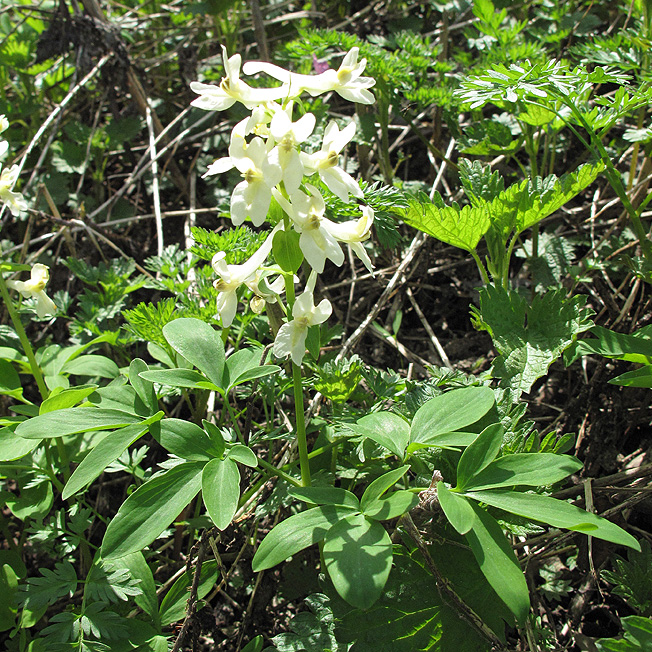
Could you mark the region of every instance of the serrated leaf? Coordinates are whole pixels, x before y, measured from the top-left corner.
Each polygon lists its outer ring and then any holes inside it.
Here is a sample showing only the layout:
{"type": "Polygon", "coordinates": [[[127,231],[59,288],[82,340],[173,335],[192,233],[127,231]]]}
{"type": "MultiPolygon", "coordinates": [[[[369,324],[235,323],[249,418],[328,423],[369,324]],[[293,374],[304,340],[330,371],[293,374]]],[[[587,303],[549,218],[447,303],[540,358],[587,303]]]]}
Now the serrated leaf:
{"type": "Polygon", "coordinates": [[[493,375],[501,379],[501,386],[510,387],[518,392],[528,392],[535,381],[546,373],[549,367],[575,339],[577,335],[591,327],[590,310],[584,307],[587,298],[581,296],[567,297],[564,289],[534,296],[531,305],[518,293],[495,286],[486,286],[480,290],[480,309],[477,313],[476,325],[490,333],[496,348],[500,354],[493,363],[493,375]]]}
{"type": "Polygon", "coordinates": [[[438,208],[433,204],[411,199],[409,207],[401,217],[407,224],[428,234],[446,243],[472,253],[491,224],[488,214],[482,208],[471,206],[460,207],[456,205],[442,208],[438,208]]]}

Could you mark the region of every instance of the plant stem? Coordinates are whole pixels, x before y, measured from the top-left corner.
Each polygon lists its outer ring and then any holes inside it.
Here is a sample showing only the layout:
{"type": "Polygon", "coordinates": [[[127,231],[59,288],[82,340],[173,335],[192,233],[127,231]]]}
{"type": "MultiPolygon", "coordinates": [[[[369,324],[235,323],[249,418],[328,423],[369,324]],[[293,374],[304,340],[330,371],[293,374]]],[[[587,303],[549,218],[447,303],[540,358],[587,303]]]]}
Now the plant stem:
{"type": "Polygon", "coordinates": [[[307,439],[305,427],[305,418],[302,383],[301,378],[301,367],[292,362],[294,392],[296,419],[296,432],[299,455],[302,485],[310,487],[311,481],[307,444],[307,439]]]}
{"type": "Polygon", "coordinates": [[[0,294],[4,302],[22,346],[25,354],[28,359],[32,373],[36,381],[40,393],[43,400],[47,399],[49,395],[49,391],[46,385],[41,371],[28,338],[26,334],[19,316],[14,307],[10,297],[8,291],[3,275],[0,272],[0,294]]]}

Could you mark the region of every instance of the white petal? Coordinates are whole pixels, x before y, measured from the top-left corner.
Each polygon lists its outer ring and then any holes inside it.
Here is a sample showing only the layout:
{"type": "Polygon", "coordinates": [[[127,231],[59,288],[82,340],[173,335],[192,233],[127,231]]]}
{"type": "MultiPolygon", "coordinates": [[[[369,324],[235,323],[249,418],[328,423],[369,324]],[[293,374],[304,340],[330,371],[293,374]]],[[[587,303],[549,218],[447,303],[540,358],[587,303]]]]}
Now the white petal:
{"type": "Polygon", "coordinates": [[[318,170],[319,175],[328,188],[345,203],[348,202],[348,197],[349,193],[359,198],[363,198],[364,194],[354,179],[348,174],[338,167],[332,167],[318,170]]]}
{"type": "Polygon", "coordinates": [[[36,311],[39,318],[43,318],[47,316],[56,313],[57,307],[55,303],[46,295],[44,291],[41,291],[34,294],[34,296],[36,299],[36,311]]]}
{"type": "Polygon", "coordinates": [[[332,312],[332,306],[327,299],[323,299],[315,308],[309,325],[315,325],[320,324],[326,321],[330,316],[332,312]]]}
{"type": "Polygon", "coordinates": [[[233,161],[230,156],[218,159],[208,166],[207,170],[202,177],[203,178],[217,174],[223,173],[233,168],[234,166],[233,161]]]}
{"type": "MultiPolygon", "coordinates": [[[[347,124],[348,125],[329,141],[330,145],[329,149],[338,153],[340,153],[351,140],[355,134],[356,128],[355,122],[352,121],[347,124]]],[[[326,133],[324,139],[324,143],[326,143],[326,133]]]]}

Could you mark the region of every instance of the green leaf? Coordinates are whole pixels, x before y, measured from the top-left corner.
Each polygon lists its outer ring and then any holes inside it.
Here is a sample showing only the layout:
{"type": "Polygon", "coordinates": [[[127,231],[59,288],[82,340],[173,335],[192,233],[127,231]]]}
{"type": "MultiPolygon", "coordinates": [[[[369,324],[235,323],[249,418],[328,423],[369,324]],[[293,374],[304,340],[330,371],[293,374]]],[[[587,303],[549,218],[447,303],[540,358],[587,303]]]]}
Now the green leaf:
{"type": "Polygon", "coordinates": [[[464,497],[447,489],[443,482],[438,482],[437,487],[437,495],[443,511],[449,521],[458,532],[463,535],[469,532],[473,525],[476,519],[474,510],[468,500],[464,497]]]}
{"type": "Polygon", "coordinates": [[[647,365],[633,371],[627,372],[615,378],[608,380],[609,384],[632,387],[652,388],[652,365],[647,365]]]}
{"type": "Polygon", "coordinates": [[[117,567],[114,563],[96,558],[85,580],[85,596],[89,602],[98,601],[110,604],[128,600],[142,594],[142,590],[139,586],[139,582],[132,578],[128,569],[117,567]]]}
{"type": "Polygon", "coordinates": [[[410,436],[410,426],[403,418],[391,412],[376,412],[364,416],[354,424],[347,424],[348,427],[359,435],[369,438],[387,449],[402,459],[405,454],[405,450],[408,444],[410,436]]]}
{"type": "Polygon", "coordinates": [[[62,493],[62,498],[66,500],[88,485],[102,473],[106,467],[119,458],[126,449],[148,431],[151,425],[157,422],[164,417],[164,411],[160,412],[146,420],[108,434],[92,449],[75,470],[67,482],[62,493]]]}
{"type": "Polygon", "coordinates": [[[468,497],[529,519],[533,521],[546,523],[554,527],[561,528],[583,532],[592,536],[640,551],[640,546],[636,539],[621,528],[607,520],[564,501],[541,495],[500,490],[487,490],[485,491],[470,491],[465,493],[468,497]]]}
{"type": "Polygon", "coordinates": [[[503,429],[501,424],[497,423],[488,426],[464,451],[458,463],[457,470],[457,489],[462,490],[466,487],[471,479],[480,472],[495,459],[500,451],[503,439],[503,429]]]}
{"type": "Polygon", "coordinates": [[[224,530],[231,522],[237,509],[240,495],[240,476],[237,464],[228,458],[224,460],[214,459],[207,463],[202,472],[202,496],[209,515],[215,524],[220,530],[224,530]]]}
{"type": "Polygon", "coordinates": [[[211,455],[218,458],[222,458],[226,448],[226,443],[219,428],[214,424],[202,418],[202,423],[204,430],[211,440],[211,447],[209,451],[211,455]]]}
{"type": "Polygon", "coordinates": [[[210,381],[218,387],[223,388],[223,375],[225,364],[225,358],[224,345],[219,333],[210,325],[198,319],[190,318],[179,318],[163,326],[163,333],[167,341],[175,350],[207,376],[210,381]]]}
{"type": "Polygon", "coordinates": [[[135,604],[139,607],[148,615],[156,629],[160,631],[161,624],[159,618],[159,607],[155,581],[151,570],[145,559],[144,555],[140,552],[136,552],[111,561],[112,568],[117,569],[123,569],[127,571],[130,578],[138,582],[137,586],[142,591],[134,597],[135,604]]]}
{"type": "Polygon", "coordinates": [[[303,254],[299,243],[300,235],[294,230],[288,231],[277,231],[273,238],[272,251],[274,258],[283,271],[294,274],[298,271],[303,261],[303,254]]]}
{"type": "Polygon", "coordinates": [[[104,356],[92,355],[82,355],[66,362],[61,369],[60,373],[65,374],[83,376],[109,378],[115,378],[120,374],[119,369],[114,361],[104,356]]]}
{"type": "MultiPolygon", "coordinates": [[[[418,551],[410,553],[401,545],[394,548],[393,567],[383,593],[375,604],[367,610],[334,608],[338,626],[338,639],[353,645],[342,648],[351,652],[489,652],[491,646],[444,600],[418,551]]],[[[462,600],[468,604],[497,635],[499,639],[504,640],[505,622],[514,622],[511,614],[498,598],[478,568],[473,556],[467,547],[455,541],[456,545],[444,542],[430,547],[430,553],[441,572],[452,585],[462,600]]]]}
{"type": "Polygon", "coordinates": [[[486,286],[480,290],[480,310],[475,312],[476,327],[487,330],[492,337],[494,345],[500,354],[495,360],[492,368],[494,376],[501,378],[501,386],[510,387],[518,392],[529,392],[534,382],[546,373],[550,366],[575,339],[579,333],[589,329],[592,325],[590,318],[591,311],[584,307],[587,299],[583,296],[566,297],[565,289],[549,292],[543,295],[535,295],[530,305],[524,297],[513,291],[494,286],[486,286]]]}
{"type": "Polygon", "coordinates": [[[19,459],[35,449],[42,441],[38,439],[24,439],[16,435],[14,427],[7,426],[0,429],[0,461],[11,461],[19,459]]]}
{"type": "Polygon", "coordinates": [[[238,462],[251,468],[256,468],[258,465],[258,459],[256,455],[249,447],[242,444],[235,444],[228,449],[227,458],[238,462]]]}
{"type": "Polygon", "coordinates": [[[292,516],[278,524],[272,529],[261,543],[253,558],[252,565],[254,572],[258,572],[273,567],[300,551],[322,540],[332,526],[351,513],[351,509],[346,507],[331,505],[326,505],[313,508],[292,516]]]}
{"type": "Polygon", "coordinates": [[[159,421],[151,430],[152,436],[169,452],[184,459],[196,461],[208,461],[211,457],[211,452],[213,448],[213,443],[202,428],[191,422],[174,418],[169,418],[159,421]]]}
{"type": "Polygon", "coordinates": [[[578,471],[583,467],[582,463],[574,457],[549,453],[521,453],[504,456],[494,461],[481,472],[472,477],[464,486],[457,486],[460,491],[472,491],[511,486],[522,485],[539,487],[553,484],[578,471]]]}
{"type": "Polygon", "coordinates": [[[396,518],[404,514],[416,506],[419,501],[417,495],[409,491],[399,490],[375,501],[364,510],[364,515],[375,520],[387,520],[396,518]]]}
{"type": "Polygon", "coordinates": [[[366,609],[373,605],[380,596],[387,581],[392,565],[392,543],[383,526],[376,521],[367,519],[360,513],[347,516],[329,530],[324,540],[323,555],[327,571],[339,595],[350,604],[361,609],[366,609]]]}
{"type": "Polygon", "coordinates": [[[52,392],[50,396],[40,404],[39,414],[43,414],[57,410],[71,408],[92,394],[97,389],[97,385],[87,385],[66,389],[56,392],[52,392]]]}
{"type": "Polygon", "coordinates": [[[143,378],[138,374],[149,370],[148,366],[141,358],[135,358],[131,363],[129,369],[129,381],[144,405],[147,407],[152,414],[157,411],[158,403],[156,394],[153,383],[143,378]]]}
{"type": "Polygon", "coordinates": [[[344,489],[335,487],[323,487],[311,486],[309,487],[293,487],[289,490],[289,494],[298,499],[313,505],[337,505],[347,507],[359,511],[360,504],[356,496],[352,493],[344,489]]]}
{"type": "Polygon", "coordinates": [[[106,559],[118,558],[141,550],[155,540],[161,533],[183,510],[197,494],[201,487],[201,474],[204,464],[200,462],[187,462],[178,465],[150,479],[127,498],[109,524],[102,543],[102,557],[106,559]]]}
{"type": "Polygon", "coordinates": [[[461,209],[456,203],[449,207],[439,208],[431,203],[423,202],[411,197],[409,207],[401,217],[407,224],[428,234],[446,243],[472,253],[477,247],[480,240],[490,227],[490,217],[483,208],[466,205],[461,209]]]}
{"type": "Polygon", "coordinates": [[[192,369],[165,369],[157,370],[145,371],[141,373],[141,378],[148,382],[157,383],[167,386],[178,387],[213,390],[222,393],[222,389],[213,383],[208,381],[204,375],[192,369]]]}
{"type": "Polygon", "coordinates": [[[140,418],[134,415],[119,410],[88,407],[75,407],[49,412],[27,420],[18,425],[16,429],[16,434],[22,437],[39,439],[59,437],[94,430],[103,430],[116,428],[139,422],[140,418]]]}
{"type": "Polygon", "coordinates": [[[0,358],[0,394],[7,395],[12,397],[17,400],[23,400],[22,395],[22,388],[19,375],[10,362],[0,358]]]}
{"type": "Polygon", "coordinates": [[[530,609],[529,593],[525,578],[512,549],[497,522],[483,510],[474,504],[470,504],[476,515],[471,528],[466,535],[467,540],[476,559],[483,573],[500,598],[516,617],[519,623],[523,623],[527,617],[530,609]]]}
{"type": "MultiPolygon", "coordinates": [[[[175,622],[182,620],[186,614],[189,591],[192,581],[192,574],[185,573],[176,580],[161,602],[160,611],[161,626],[167,626],[175,622]]],[[[201,600],[214,588],[218,578],[218,573],[217,562],[213,560],[207,560],[202,565],[197,594],[197,598],[201,600]]]]}
{"type": "Polygon", "coordinates": [[[228,385],[227,389],[227,393],[233,388],[248,381],[267,376],[276,373],[280,371],[280,367],[276,365],[261,365],[260,362],[262,354],[262,349],[256,348],[245,348],[238,351],[227,358],[224,384],[228,385]]]}
{"type": "Polygon", "coordinates": [[[363,512],[372,507],[377,500],[401,478],[402,478],[411,466],[408,464],[388,472],[371,482],[365,490],[360,501],[360,507],[363,512]]]}
{"type": "Polygon", "coordinates": [[[29,518],[37,520],[43,519],[49,512],[53,504],[54,499],[51,481],[47,478],[39,481],[30,482],[28,486],[22,487],[20,491],[20,496],[10,493],[6,498],[6,503],[9,508],[15,517],[24,521],[29,518]]]}
{"type": "Polygon", "coordinates": [[[54,603],[63,598],[68,598],[73,595],[77,588],[77,577],[74,567],[68,561],[56,562],[54,570],[43,568],[38,569],[42,577],[32,577],[27,579],[27,584],[21,586],[21,592],[18,596],[18,603],[25,608],[35,610],[54,603]]]}
{"type": "Polygon", "coordinates": [[[440,440],[441,436],[464,428],[478,421],[491,409],[495,402],[493,391],[488,387],[482,387],[471,387],[453,390],[431,399],[424,404],[416,413],[412,423],[410,438],[412,443],[418,443],[433,446],[443,445],[440,440]]]}
{"type": "Polygon", "coordinates": [[[0,563],[0,594],[4,597],[0,604],[0,633],[15,627],[17,614],[16,595],[18,591],[18,578],[12,567],[6,563],[0,563]]]}

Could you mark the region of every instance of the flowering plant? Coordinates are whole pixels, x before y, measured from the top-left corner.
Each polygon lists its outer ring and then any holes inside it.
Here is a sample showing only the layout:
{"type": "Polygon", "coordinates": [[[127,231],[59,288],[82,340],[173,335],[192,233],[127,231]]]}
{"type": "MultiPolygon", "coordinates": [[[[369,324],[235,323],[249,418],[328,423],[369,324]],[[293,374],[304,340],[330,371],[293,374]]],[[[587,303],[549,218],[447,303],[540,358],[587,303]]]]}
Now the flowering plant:
{"type": "MultiPolygon", "coordinates": [[[[285,269],[284,289],[288,298],[287,323],[278,330],[274,347],[276,356],[290,355],[295,364],[300,365],[304,357],[307,329],[326,320],[333,309],[325,298],[315,309],[313,297],[317,275],[322,273],[327,259],[339,266],[345,261],[341,243],[348,244],[368,269],[372,270],[372,263],[362,244],[369,237],[374,215],[371,207],[360,205],[361,218],[338,224],[324,216],[326,205],[319,189],[307,181],[316,174],[330,191],[346,203],[352,195],[357,200],[363,200],[364,196],[358,184],[340,165],[340,156],[355,134],[356,127],[353,119],[342,129],[332,120],[325,129],[321,148],[313,153],[302,151],[301,147],[312,134],[316,124],[316,117],[309,112],[294,121],[295,100],[304,92],[314,96],[332,91],[354,102],[369,104],[375,100],[369,89],[375,84],[373,79],[362,76],[366,63],[365,59],[358,61],[358,48],[351,49],[337,70],[329,69],[316,75],[299,75],[265,62],[247,62],[242,67],[240,54],[229,57],[222,47],[225,76],[218,86],[195,82],[190,87],[200,96],[191,104],[204,110],[225,110],[240,101],[252,114],[236,124],[231,134],[228,156],[218,159],[210,165],[204,176],[219,174],[235,168],[244,178],[233,190],[230,202],[232,223],[237,226],[249,218],[255,226],[261,226],[266,220],[272,201],[276,200],[284,212],[284,217],[257,252],[243,265],[226,265],[224,252],[218,253],[213,260],[213,268],[220,278],[215,284],[218,290],[217,311],[225,327],[232,325],[237,305],[237,289],[245,283],[260,297],[256,287],[267,257],[272,251],[276,232],[296,232],[301,255],[313,271],[303,294],[294,302],[294,273],[285,269]],[[246,75],[265,73],[281,82],[280,86],[269,88],[253,88],[240,79],[240,67],[246,75]]],[[[267,286],[266,300],[274,301],[283,288],[276,282],[267,286]]]]}

